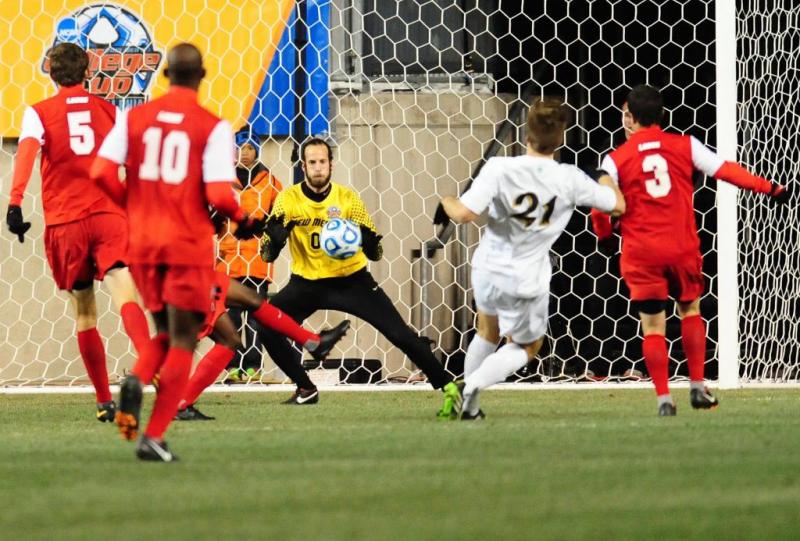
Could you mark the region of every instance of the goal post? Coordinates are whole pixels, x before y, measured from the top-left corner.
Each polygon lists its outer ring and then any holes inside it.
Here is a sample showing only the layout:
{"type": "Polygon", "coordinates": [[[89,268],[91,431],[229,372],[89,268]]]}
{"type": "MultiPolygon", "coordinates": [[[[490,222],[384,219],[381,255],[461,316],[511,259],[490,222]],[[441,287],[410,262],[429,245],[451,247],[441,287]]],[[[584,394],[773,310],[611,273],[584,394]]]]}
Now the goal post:
{"type": "MultiPolygon", "coordinates": [[[[738,269],[739,265],[738,246],[738,189],[726,183],[719,183],[717,187],[717,246],[719,299],[718,303],[719,323],[719,385],[722,389],[739,386],[739,302],[738,269]]],[[[717,151],[723,159],[737,161],[737,135],[736,112],[737,105],[736,60],[736,9],[735,0],[719,0],[715,3],[716,87],[716,111],[717,151]]]]}

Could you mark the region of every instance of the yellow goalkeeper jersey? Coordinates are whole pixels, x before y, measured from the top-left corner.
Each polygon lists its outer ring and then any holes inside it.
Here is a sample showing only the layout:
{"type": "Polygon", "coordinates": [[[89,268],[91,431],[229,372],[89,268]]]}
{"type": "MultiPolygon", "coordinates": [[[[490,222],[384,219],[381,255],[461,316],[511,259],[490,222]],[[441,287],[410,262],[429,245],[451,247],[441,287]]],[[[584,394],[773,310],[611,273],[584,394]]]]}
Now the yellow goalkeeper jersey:
{"type": "Polygon", "coordinates": [[[320,202],[314,201],[303,192],[302,183],[294,185],[281,191],[273,206],[272,215],[279,216],[284,215],[284,225],[292,221],[296,224],[291,231],[288,242],[292,259],[291,273],[312,280],[327,278],[348,276],[366,267],[368,260],[361,250],[348,259],[338,260],[330,257],[320,248],[320,236],[322,228],[328,220],[336,218],[348,219],[358,225],[364,225],[375,232],[375,227],[361,199],[354,191],[339,184],[331,182],[331,192],[320,202]]]}

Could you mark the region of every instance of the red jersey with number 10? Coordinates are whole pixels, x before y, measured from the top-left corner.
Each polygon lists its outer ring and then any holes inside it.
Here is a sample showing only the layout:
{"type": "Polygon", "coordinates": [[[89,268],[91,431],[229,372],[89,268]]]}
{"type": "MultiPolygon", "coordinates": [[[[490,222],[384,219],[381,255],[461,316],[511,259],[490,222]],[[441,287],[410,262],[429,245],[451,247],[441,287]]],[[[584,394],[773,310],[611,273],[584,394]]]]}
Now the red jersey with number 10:
{"type": "Polygon", "coordinates": [[[210,217],[204,182],[231,182],[235,177],[232,129],[230,125],[198,104],[196,91],[174,85],[164,96],[133,108],[120,118],[101,148],[99,155],[116,163],[124,163],[127,169],[126,184],[127,193],[126,204],[130,227],[130,258],[133,263],[202,266],[213,267],[215,256],[213,236],[214,230],[210,217]]]}
{"type": "Polygon", "coordinates": [[[710,176],[714,175],[723,163],[722,159],[693,137],[664,132],[656,125],[634,132],[628,141],[605,157],[601,165],[618,183],[626,201],[626,212],[620,219],[623,262],[639,264],[671,264],[699,254],[699,242],[693,204],[693,171],[697,169],[710,176]]]}
{"type": "Polygon", "coordinates": [[[75,221],[91,214],[108,212],[122,214],[122,210],[105,195],[90,178],[89,171],[101,144],[115,122],[116,109],[112,104],[85,91],[81,85],[62,87],[57,94],[26,109],[19,141],[29,138],[36,139],[42,147],[41,155],[42,201],[46,225],[53,225],[75,221]]]}

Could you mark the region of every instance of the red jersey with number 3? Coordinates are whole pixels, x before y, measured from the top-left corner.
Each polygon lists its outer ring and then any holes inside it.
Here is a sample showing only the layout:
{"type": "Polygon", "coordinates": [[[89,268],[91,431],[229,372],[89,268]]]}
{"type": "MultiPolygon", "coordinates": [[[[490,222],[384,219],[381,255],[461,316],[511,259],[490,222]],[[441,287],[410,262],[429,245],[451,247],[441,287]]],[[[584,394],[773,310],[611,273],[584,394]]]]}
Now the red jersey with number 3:
{"type": "Polygon", "coordinates": [[[90,168],[103,140],[114,125],[117,109],[108,102],[85,91],[80,84],[72,87],[62,87],[55,96],[37,103],[25,110],[20,139],[35,138],[41,146],[42,201],[46,225],[53,225],[75,221],[91,214],[108,212],[122,214],[122,210],[104,194],[90,178],[90,168]]]}
{"type": "Polygon", "coordinates": [[[126,182],[127,192],[126,206],[130,225],[130,260],[135,263],[204,266],[213,267],[215,255],[213,236],[214,230],[209,214],[204,182],[231,182],[235,175],[232,131],[229,124],[198,104],[196,91],[174,85],[164,96],[134,108],[122,115],[106,139],[99,155],[116,163],[124,163],[127,170],[126,182]]]}
{"type": "Polygon", "coordinates": [[[664,132],[659,126],[651,126],[634,132],[628,141],[605,157],[601,165],[618,183],[626,201],[626,213],[620,218],[623,263],[640,264],[671,264],[699,254],[699,242],[693,204],[693,173],[696,168],[711,177],[724,161],[693,137],[664,132]]]}

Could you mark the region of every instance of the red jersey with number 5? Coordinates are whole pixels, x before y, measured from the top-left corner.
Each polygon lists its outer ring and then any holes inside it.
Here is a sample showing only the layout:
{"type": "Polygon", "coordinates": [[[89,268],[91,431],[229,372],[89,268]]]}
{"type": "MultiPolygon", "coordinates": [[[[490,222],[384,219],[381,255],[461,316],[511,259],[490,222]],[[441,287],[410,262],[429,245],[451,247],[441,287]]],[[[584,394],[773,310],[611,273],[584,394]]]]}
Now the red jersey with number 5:
{"type": "Polygon", "coordinates": [[[651,126],[634,132],[628,141],[604,158],[601,167],[617,181],[626,201],[626,212],[620,219],[623,262],[639,264],[671,264],[689,257],[695,257],[699,252],[699,242],[693,204],[693,171],[697,169],[710,176],[714,175],[723,163],[722,159],[693,137],[664,132],[659,126],[651,126]]]}
{"type": "Polygon", "coordinates": [[[35,138],[41,146],[42,201],[46,226],[76,221],[91,214],[108,212],[122,214],[122,210],[105,195],[90,178],[90,168],[104,138],[114,125],[117,110],[112,104],[85,91],[81,85],[62,87],[56,95],[25,109],[20,139],[35,138]]]}
{"type": "Polygon", "coordinates": [[[204,266],[213,267],[215,255],[213,236],[214,229],[210,218],[204,183],[224,181],[230,183],[235,177],[233,134],[230,125],[198,104],[196,91],[174,85],[164,96],[133,108],[120,117],[101,148],[99,155],[116,163],[124,163],[127,170],[126,182],[127,192],[126,206],[130,225],[130,260],[135,263],[204,266]]]}

